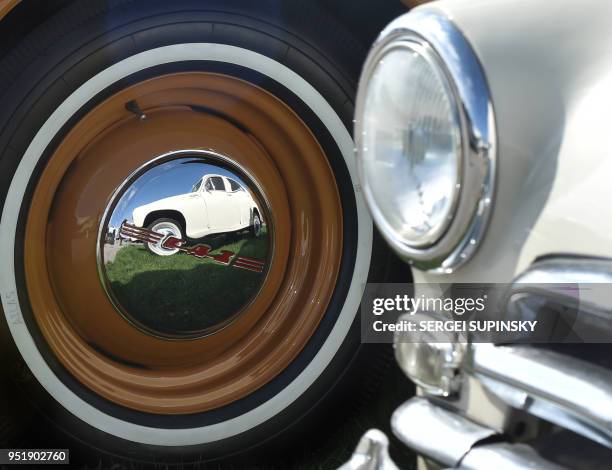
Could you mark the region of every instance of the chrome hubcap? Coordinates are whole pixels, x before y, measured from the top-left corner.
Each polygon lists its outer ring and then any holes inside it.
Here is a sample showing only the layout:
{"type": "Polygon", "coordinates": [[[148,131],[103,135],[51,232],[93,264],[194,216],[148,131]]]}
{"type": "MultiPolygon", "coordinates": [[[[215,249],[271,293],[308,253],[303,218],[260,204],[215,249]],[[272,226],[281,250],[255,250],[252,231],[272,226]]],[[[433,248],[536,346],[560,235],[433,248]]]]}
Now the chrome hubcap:
{"type": "Polygon", "coordinates": [[[211,334],[232,322],[255,298],[264,281],[272,251],[270,213],[264,197],[254,180],[246,172],[227,157],[210,151],[191,150],[170,153],[152,160],[129,176],[115,192],[105,211],[99,231],[98,250],[98,270],[105,290],[116,310],[134,325],[152,335],[168,339],[189,339],[211,334]]]}

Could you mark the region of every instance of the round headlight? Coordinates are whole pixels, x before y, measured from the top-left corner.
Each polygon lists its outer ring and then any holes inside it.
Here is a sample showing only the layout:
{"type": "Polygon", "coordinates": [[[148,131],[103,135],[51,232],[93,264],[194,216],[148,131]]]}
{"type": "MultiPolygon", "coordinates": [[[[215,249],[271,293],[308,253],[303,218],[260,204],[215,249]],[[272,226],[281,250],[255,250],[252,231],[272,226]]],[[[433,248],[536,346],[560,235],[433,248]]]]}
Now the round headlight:
{"type": "Polygon", "coordinates": [[[451,85],[429,49],[425,46],[406,41],[392,45],[381,52],[372,74],[361,112],[359,142],[363,177],[381,217],[393,233],[409,246],[419,247],[434,244],[449,226],[457,202],[461,181],[461,122],[451,85]]]}
{"type": "Polygon", "coordinates": [[[477,247],[486,227],[492,201],[495,166],[494,120],[490,96],[484,73],[474,52],[460,31],[443,15],[425,9],[409,13],[397,19],[385,29],[371,50],[363,70],[356,102],[355,133],[358,168],[365,198],[378,228],[395,251],[421,269],[450,271],[467,260],[477,247]]]}

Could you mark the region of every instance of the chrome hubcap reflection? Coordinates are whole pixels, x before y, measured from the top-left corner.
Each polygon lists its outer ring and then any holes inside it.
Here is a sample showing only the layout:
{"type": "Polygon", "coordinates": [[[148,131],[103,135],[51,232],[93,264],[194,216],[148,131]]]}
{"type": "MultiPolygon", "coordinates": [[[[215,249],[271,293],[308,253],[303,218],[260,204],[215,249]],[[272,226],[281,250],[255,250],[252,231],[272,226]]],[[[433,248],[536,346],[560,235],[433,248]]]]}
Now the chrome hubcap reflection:
{"type": "Polygon", "coordinates": [[[105,211],[99,231],[98,246],[98,269],[105,291],[116,310],[135,326],[154,336],[169,339],[191,339],[214,333],[234,320],[256,297],[264,281],[272,252],[271,216],[263,194],[249,174],[225,156],[210,151],[191,150],[171,153],[154,159],[130,175],[115,192],[105,211]]]}

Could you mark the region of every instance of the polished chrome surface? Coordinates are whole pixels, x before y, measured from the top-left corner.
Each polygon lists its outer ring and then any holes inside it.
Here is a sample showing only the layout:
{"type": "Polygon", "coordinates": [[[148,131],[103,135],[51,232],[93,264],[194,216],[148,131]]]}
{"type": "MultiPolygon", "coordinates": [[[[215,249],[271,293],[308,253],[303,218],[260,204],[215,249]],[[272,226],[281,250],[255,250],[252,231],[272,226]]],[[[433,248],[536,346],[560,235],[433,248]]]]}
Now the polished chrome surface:
{"type": "Polygon", "coordinates": [[[609,343],[612,339],[612,291],[609,287],[612,283],[612,260],[574,257],[555,256],[538,261],[531,266],[514,281],[507,305],[507,315],[523,319],[536,319],[550,331],[559,331],[559,324],[566,323],[570,327],[574,342],[601,343],[609,343]],[[541,312],[555,312],[555,315],[546,315],[541,312]]]}
{"type": "MultiPolygon", "coordinates": [[[[515,280],[513,290],[520,291],[522,284],[539,286],[543,296],[548,296],[552,298],[558,298],[562,303],[561,293],[555,286],[562,285],[578,286],[582,285],[603,285],[612,284],[612,259],[601,259],[559,256],[542,260],[535,263],[515,280]],[[551,285],[551,289],[546,289],[547,285],[551,285]]],[[[592,286],[593,288],[580,289],[580,303],[581,309],[588,310],[592,316],[600,316],[600,328],[612,329],[612,297],[607,287],[592,286]]],[[[571,292],[567,295],[573,298],[565,299],[569,302],[575,302],[574,296],[571,292]]]]}
{"type": "MultiPolygon", "coordinates": [[[[431,334],[431,340],[427,340],[427,333],[421,334],[421,341],[415,341],[411,332],[400,332],[395,332],[394,339],[395,358],[404,373],[427,394],[447,397],[459,391],[462,379],[461,370],[466,344],[458,341],[456,333],[435,332],[431,334]],[[440,335],[446,335],[449,342],[440,342],[440,335]]],[[[424,321],[433,320],[439,318],[425,312],[420,312],[416,314],[406,314],[399,317],[398,321],[408,320],[415,321],[424,321]]]]}
{"type": "Polygon", "coordinates": [[[526,346],[495,346],[488,343],[471,344],[466,363],[466,369],[488,389],[511,406],[552,422],[594,440],[612,449],[612,373],[608,370],[584,361],[548,350],[526,346]]]}
{"type": "Polygon", "coordinates": [[[190,339],[213,333],[226,326],[248,307],[263,285],[272,251],[272,219],[263,194],[249,174],[227,157],[211,151],[186,150],[171,153],[155,158],[129,176],[111,197],[101,222],[98,238],[98,269],[103,286],[115,309],[135,326],[154,336],[169,339],[190,339]]]}
{"type": "MultiPolygon", "coordinates": [[[[542,260],[535,263],[515,280],[515,283],[536,284],[585,284],[612,283],[612,260],[608,259],[585,258],[581,257],[567,257],[559,256],[542,260]]],[[[612,309],[612,305],[601,305],[602,309],[612,309]]]]}
{"type": "Polygon", "coordinates": [[[393,432],[402,442],[421,455],[447,466],[456,466],[474,445],[480,441],[494,435],[494,431],[471,421],[457,414],[440,407],[423,397],[415,397],[400,406],[393,414],[391,424],[393,432]]]}
{"type": "MultiPolygon", "coordinates": [[[[542,348],[531,348],[527,346],[495,346],[488,344],[472,344],[467,355],[466,369],[489,390],[493,392],[507,404],[557,424],[612,448],[612,374],[609,370],[580,359],[542,348]]],[[[583,333],[589,332],[589,337],[595,337],[598,331],[605,339],[612,329],[612,306],[607,285],[612,284],[612,260],[570,257],[561,256],[538,261],[514,281],[508,309],[510,314],[516,313],[526,315],[525,310],[513,310],[513,299],[518,295],[549,299],[559,306],[566,306],[580,312],[573,322],[572,330],[583,333]],[[579,286],[588,285],[577,296],[576,289],[558,288],[565,286],[579,286]]],[[[540,314],[536,309],[526,313],[536,315],[540,314]]]]}
{"type": "Polygon", "coordinates": [[[398,468],[389,455],[389,442],[387,436],[379,430],[371,429],[366,432],[362,437],[359,442],[349,461],[337,469],[339,470],[398,470],[398,468]]]}
{"type": "Polygon", "coordinates": [[[536,451],[527,445],[522,444],[497,443],[478,446],[474,448],[464,457],[458,470],[523,470],[527,469],[540,470],[560,470],[566,468],[546,460],[536,453],[536,451]]]}
{"type": "MultiPolygon", "coordinates": [[[[389,45],[401,42],[410,42],[430,49],[438,56],[455,88],[456,97],[462,111],[464,160],[464,171],[459,203],[452,222],[447,231],[437,243],[428,247],[418,249],[404,244],[385,222],[376,204],[363,173],[360,174],[366,200],[376,222],[385,238],[396,252],[420,269],[450,273],[471,257],[485,233],[493,203],[496,162],[496,136],[493,107],[484,72],[472,47],[450,20],[438,13],[427,11],[417,11],[402,16],[391,23],[381,34],[371,50],[362,73],[357,100],[357,117],[362,109],[369,80],[381,55],[389,45]]],[[[355,132],[358,150],[362,124],[357,120],[355,132]]]]}

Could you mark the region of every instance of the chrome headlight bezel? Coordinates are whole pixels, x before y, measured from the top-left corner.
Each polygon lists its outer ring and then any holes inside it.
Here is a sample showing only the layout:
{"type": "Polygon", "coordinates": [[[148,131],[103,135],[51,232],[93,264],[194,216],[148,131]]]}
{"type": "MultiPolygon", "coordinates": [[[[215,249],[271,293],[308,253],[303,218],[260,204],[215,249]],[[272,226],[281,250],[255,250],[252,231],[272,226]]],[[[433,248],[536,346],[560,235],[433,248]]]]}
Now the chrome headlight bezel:
{"type": "Polygon", "coordinates": [[[472,256],[483,236],[490,216],[494,192],[496,145],[494,115],[491,97],[482,67],[475,53],[465,38],[452,22],[438,12],[425,10],[407,14],[395,20],[381,34],[371,49],[362,72],[356,105],[355,133],[358,169],[365,199],[376,223],[385,239],[400,256],[419,269],[441,272],[451,272],[472,256]],[[450,83],[451,96],[455,101],[455,108],[459,114],[461,142],[459,183],[451,219],[435,240],[425,240],[422,244],[407,243],[391,226],[385,218],[373,195],[372,189],[364,170],[362,139],[364,121],[362,117],[371,79],[380,59],[391,48],[407,46],[417,51],[441,71],[450,83]]]}

